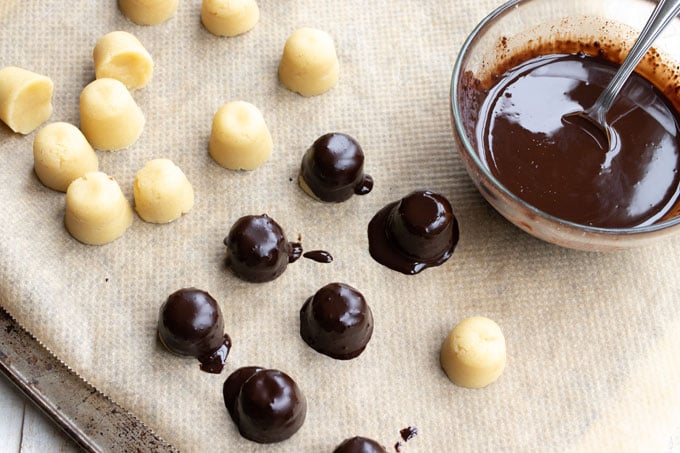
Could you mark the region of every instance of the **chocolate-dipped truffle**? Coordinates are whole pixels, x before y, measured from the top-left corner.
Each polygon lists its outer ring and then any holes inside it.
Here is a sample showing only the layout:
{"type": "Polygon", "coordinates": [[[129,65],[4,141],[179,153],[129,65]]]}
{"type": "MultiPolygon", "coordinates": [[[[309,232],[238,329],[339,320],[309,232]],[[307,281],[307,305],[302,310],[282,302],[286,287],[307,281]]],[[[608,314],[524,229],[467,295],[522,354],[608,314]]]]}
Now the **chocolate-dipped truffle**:
{"type": "Polygon", "coordinates": [[[410,275],[415,274],[428,267],[437,266],[443,263],[452,255],[459,238],[459,228],[450,203],[443,195],[429,191],[415,191],[398,201],[389,204],[380,210],[370,222],[368,228],[369,252],[376,261],[394,270],[410,275]]]}
{"type": "Polygon", "coordinates": [[[358,142],[347,134],[339,133],[328,133],[318,138],[303,156],[299,178],[300,187],[311,196],[327,202],[341,202],[350,198],[353,194],[364,195],[371,191],[374,180],[363,172],[364,158],[364,153],[358,142]]]}
{"type": "Polygon", "coordinates": [[[359,436],[356,436],[345,440],[334,449],[332,453],[386,453],[386,449],[377,442],[371,439],[359,436]]]}
{"type": "Polygon", "coordinates": [[[373,318],[371,310],[361,293],[351,286],[341,283],[331,283],[321,288],[311,297],[306,300],[300,311],[300,334],[304,341],[315,350],[332,358],[346,360],[354,358],[361,354],[372,336],[373,328],[373,318]]]}
{"type": "Polygon", "coordinates": [[[158,324],[158,332],[160,340],[168,349],[176,354],[194,356],[201,362],[201,369],[206,372],[217,373],[221,372],[228,354],[231,343],[229,336],[224,333],[224,321],[219,305],[209,293],[195,288],[185,288],[172,293],[160,308],[158,324]]]}
{"type": "Polygon", "coordinates": [[[223,386],[223,394],[225,405],[232,419],[237,426],[242,436],[253,441],[261,443],[270,443],[279,442],[287,439],[297,432],[303,424],[306,416],[306,399],[293,379],[286,374],[278,370],[252,366],[240,368],[231,374],[226,380],[223,386]]]}
{"type": "Polygon", "coordinates": [[[273,280],[280,276],[285,270],[288,263],[292,263],[300,257],[302,250],[300,243],[288,242],[280,225],[265,214],[257,216],[251,215],[242,217],[235,222],[224,242],[227,247],[227,254],[226,263],[239,278],[252,282],[265,282],[273,280]]]}

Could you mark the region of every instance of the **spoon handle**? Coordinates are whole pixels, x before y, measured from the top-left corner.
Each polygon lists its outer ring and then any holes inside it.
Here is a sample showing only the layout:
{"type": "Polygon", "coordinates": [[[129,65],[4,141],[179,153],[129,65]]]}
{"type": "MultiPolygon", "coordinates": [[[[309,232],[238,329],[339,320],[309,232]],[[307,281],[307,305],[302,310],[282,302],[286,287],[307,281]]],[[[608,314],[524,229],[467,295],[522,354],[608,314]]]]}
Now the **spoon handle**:
{"type": "Polygon", "coordinates": [[[609,110],[622,87],[632,72],[638,64],[654,41],[669,22],[680,13],[680,0],[660,0],[656,6],[637,40],[634,44],[618,71],[604,90],[595,104],[598,111],[594,112],[600,119],[609,110]]]}

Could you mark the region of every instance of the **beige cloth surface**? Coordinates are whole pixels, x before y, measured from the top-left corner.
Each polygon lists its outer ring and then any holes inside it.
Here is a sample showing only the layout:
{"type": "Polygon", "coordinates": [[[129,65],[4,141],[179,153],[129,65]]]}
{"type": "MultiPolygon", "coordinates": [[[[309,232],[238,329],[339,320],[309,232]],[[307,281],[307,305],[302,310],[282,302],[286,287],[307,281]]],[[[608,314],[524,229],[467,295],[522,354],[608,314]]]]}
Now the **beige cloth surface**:
{"type": "Polygon", "coordinates": [[[131,201],[133,176],[150,158],[169,157],[185,171],[196,192],[196,206],[186,217],[168,225],[149,225],[136,217],[129,231],[116,242],[100,247],[85,246],[72,239],[63,227],[64,195],[42,187],[32,170],[32,139],[0,126],[0,204],[3,217],[0,238],[0,304],[68,365],[183,451],[329,452],[343,439],[357,434],[375,438],[392,451],[401,427],[416,426],[420,434],[405,445],[404,452],[483,451],[664,451],[680,421],[680,237],[642,249],[606,254],[576,252],[541,243],[512,226],[484,202],[465,173],[452,140],[448,109],[449,78],[460,44],[478,21],[501,2],[494,0],[260,1],[261,21],[254,30],[237,38],[216,38],[200,26],[200,0],[182,1],[175,17],[161,26],[139,27],[124,18],[113,0],[58,2],[6,0],[0,2],[0,66],[17,65],[49,76],[55,81],[54,112],[50,120],[78,123],[78,95],[93,77],[92,48],[99,37],[118,28],[134,33],[152,54],[156,65],[153,82],[133,94],[148,119],[141,139],[127,150],[99,154],[101,170],[115,176],[131,201]],[[461,225],[461,240],[452,260],[416,276],[400,275],[370,260],[365,227],[376,210],[420,187],[439,191],[451,200],[461,225]],[[246,364],[282,369],[296,380],[309,400],[307,422],[293,438],[277,445],[259,445],[240,438],[222,402],[222,384],[230,372],[246,364]],[[171,355],[156,341],[158,307],[172,291],[192,285],[210,292],[220,303],[234,346],[221,376],[200,372],[197,360],[171,355]],[[362,290],[375,314],[375,333],[365,352],[353,361],[336,361],[313,351],[298,337],[298,310],[306,298],[331,281],[346,282],[362,290]],[[267,213],[281,224],[292,241],[301,235],[304,249],[327,249],[336,259],[326,266],[301,258],[273,283],[251,284],[237,280],[223,265],[225,251],[222,240],[233,222],[242,215],[267,213]],[[366,171],[376,179],[371,194],[333,205],[313,201],[298,188],[296,178],[302,153],[320,134],[339,130],[356,137],[366,151],[366,171]],[[486,389],[468,390],[451,385],[438,365],[439,344],[462,317],[485,314],[499,323],[507,337],[508,365],[500,380],[486,389]],[[255,172],[229,172],[213,162],[206,151],[212,116],[221,104],[241,98],[261,108],[275,141],[272,159],[255,172]],[[299,25],[322,28],[334,36],[341,65],[340,84],[326,95],[304,99],[279,85],[275,71],[286,37],[299,25]]]}

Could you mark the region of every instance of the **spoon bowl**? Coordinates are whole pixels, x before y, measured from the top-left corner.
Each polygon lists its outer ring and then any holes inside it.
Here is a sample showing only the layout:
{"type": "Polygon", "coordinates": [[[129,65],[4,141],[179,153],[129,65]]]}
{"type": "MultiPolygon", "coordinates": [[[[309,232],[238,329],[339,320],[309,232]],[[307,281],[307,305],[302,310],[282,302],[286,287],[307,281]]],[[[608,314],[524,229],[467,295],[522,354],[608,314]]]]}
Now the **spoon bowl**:
{"type": "Polygon", "coordinates": [[[586,110],[567,113],[562,118],[563,122],[577,126],[590,136],[606,151],[615,148],[616,133],[607,121],[606,115],[630,75],[653,43],[674,17],[680,13],[680,0],[660,0],[656,6],[641,33],[617,72],[592,106],[586,110]]]}

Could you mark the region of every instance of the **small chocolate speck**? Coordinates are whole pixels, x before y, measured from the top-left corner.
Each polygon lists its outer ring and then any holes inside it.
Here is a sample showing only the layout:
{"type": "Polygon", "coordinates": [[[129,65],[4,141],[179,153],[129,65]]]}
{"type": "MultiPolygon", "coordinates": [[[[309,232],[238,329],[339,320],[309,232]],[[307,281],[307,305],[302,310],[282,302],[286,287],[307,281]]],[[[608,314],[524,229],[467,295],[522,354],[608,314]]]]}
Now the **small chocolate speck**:
{"type": "Polygon", "coordinates": [[[409,427],[401,429],[400,434],[403,440],[406,442],[412,439],[417,436],[419,430],[415,427],[409,426],[409,427]]]}
{"type": "Polygon", "coordinates": [[[398,441],[398,442],[395,443],[394,448],[397,453],[401,452],[402,450],[402,443],[398,441]]]}

